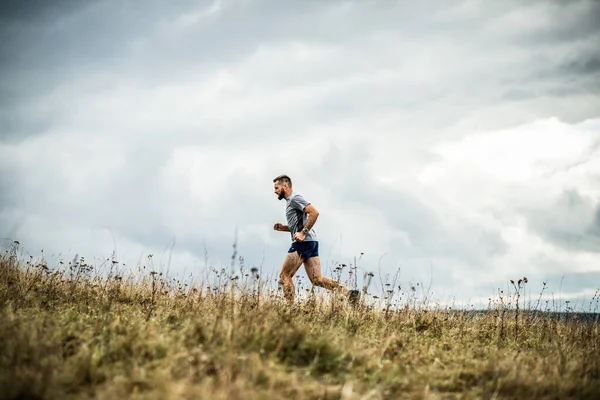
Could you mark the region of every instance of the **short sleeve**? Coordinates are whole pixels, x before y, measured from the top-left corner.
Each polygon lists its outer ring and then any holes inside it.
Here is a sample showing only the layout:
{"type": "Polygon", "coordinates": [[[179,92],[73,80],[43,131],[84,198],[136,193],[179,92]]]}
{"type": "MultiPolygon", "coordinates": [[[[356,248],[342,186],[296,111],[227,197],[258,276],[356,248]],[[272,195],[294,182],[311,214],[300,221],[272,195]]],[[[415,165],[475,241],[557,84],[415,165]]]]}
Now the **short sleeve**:
{"type": "Polygon", "coordinates": [[[310,203],[305,200],[301,195],[295,195],[291,201],[291,204],[292,208],[299,209],[297,210],[303,211],[306,206],[310,204],[310,203]]]}

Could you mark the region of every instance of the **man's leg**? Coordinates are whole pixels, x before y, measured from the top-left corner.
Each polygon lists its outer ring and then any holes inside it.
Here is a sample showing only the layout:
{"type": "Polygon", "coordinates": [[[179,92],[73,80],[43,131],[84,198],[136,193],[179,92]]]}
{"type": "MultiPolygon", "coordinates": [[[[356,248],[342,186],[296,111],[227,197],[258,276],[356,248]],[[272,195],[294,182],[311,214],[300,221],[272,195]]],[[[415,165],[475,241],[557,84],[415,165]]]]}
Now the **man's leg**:
{"type": "Polygon", "coordinates": [[[282,266],[280,274],[280,281],[283,286],[284,297],[291,303],[294,299],[295,290],[294,289],[293,281],[292,279],[302,263],[302,259],[296,251],[287,253],[282,266]]]}
{"type": "Polygon", "coordinates": [[[347,294],[349,290],[344,286],[336,281],[328,277],[323,276],[321,270],[320,260],[319,256],[309,258],[304,261],[304,265],[308,276],[312,283],[317,286],[323,287],[329,290],[333,290],[340,291],[344,294],[347,294]]]}

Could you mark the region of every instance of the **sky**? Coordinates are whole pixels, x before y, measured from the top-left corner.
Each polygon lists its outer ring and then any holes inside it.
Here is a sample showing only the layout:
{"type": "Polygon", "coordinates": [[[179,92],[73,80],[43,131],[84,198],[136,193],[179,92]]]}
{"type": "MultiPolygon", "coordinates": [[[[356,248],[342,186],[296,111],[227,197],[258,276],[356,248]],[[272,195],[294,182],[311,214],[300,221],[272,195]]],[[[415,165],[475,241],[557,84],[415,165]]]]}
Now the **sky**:
{"type": "Polygon", "coordinates": [[[260,266],[263,276],[275,278],[291,242],[289,234],[273,231],[274,222],[285,222],[285,204],[273,194],[273,177],[288,173],[295,189],[320,211],[316,227],[324,274],[332,275],[335,265],[357,263],[360,273],[375,273],[370,289],[375,294],[398,273],[400,291],[420,285],[435,303],[460,305],[484,304],[508,289],[509,281],[528,277],[526,295],[534,302],[545,284],[544,298],[568,301],[586,310],[600,285],[600,24],[600,2],[593,0],[517,2],[457,1],[183,1],[178,2],[62,1],[3,2],[0,19],[0,237],[6,246],[17,239],[26,255],[70,260],[76,255],[92,260],[116,259],[129,268],[149,264],[174,276],[209,277],[211,269],[229,268],[234,244],[246,267],[260,266]]]}

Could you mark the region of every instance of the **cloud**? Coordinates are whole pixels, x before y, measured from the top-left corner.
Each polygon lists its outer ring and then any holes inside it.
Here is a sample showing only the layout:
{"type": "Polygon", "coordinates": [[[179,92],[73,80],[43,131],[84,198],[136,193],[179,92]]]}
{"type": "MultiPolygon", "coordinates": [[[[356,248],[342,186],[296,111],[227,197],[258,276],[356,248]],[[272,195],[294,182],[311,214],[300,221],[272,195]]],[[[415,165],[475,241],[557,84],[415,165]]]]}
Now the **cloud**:
{"type": "MultiPolygon", "coordinates": [[[[453,232],[458,232],[465,222],[472,222],[479,228],[486,227],[495,234],[503,251],[488,256],[484,271],[508,277],[521,275],[541,279],[549,272],[596,271],[593,260],[598,249],[594,242],[595,214],[599,205],[597,183],[600,176],[597,148],[597,120],[573,126],[554,120],[548,120],[513,129],[470,135],[457,142],[439,145],[437,150],[441,157],[440,162],[432,163],[418,176],[426,190],[434,197],[439,208],[446,211],[446,221],[455,221],[453,232]]],[[[460,230],[467,239],[471,236],[467,229],[460,230]]]]}
{"type": "MultiPolygon", "coordinates": [[[[594,274],[599,226],[598,111],[600,107],[597,41],[599,32],[591,22],[598,9],[596,1],[487,4],[479,1],[407,3],[305,2],[214,1],[200,4],[184,2],[171,7],[152,1],[142,10],[117,2],[61,3],[55,8],[9,6],[0,33],[9,38],[0,49],[0,97],[1,235],[18,238],[33,254],[43,248],[54,254],[76,252],[103,259],[116,248],[126,264],[148,263],[147,254],[161,254],[155,262],[165,267],[170,257],[172,273],[206,273],[205,256],[208,251],[211,266],[229,266],[236,228],[238,251],[249,264],[263,264],[266,273],[276,275],[290,238],[272,230],[272,224],[284,217],[283,206],[272,193],[272,178],[284,172],[292,176],[296,187],[322,212],[317,225],[325,271],[362,253],[361,266],[387,275],[401,267],[403,282],[429,281],[442,298],[460,292],[464,299],[487,296],[490,288],[526,273],[530,279],[554,279],[568,273],[594,274]]],[[[591,287],[577,278],[571,293],[583,293],[591,287]]]]}
{"type": "Polygon", "coordinates": [[[600,245],[598,241],[598,219],[600,204],[595,199],[588,197],[583,197],[575,190],[566,190],[546,209],[532,211],[532,224],[544,238],[557,245],[570,249],[582,250],[592,252],[600,252],[600,245]]]}

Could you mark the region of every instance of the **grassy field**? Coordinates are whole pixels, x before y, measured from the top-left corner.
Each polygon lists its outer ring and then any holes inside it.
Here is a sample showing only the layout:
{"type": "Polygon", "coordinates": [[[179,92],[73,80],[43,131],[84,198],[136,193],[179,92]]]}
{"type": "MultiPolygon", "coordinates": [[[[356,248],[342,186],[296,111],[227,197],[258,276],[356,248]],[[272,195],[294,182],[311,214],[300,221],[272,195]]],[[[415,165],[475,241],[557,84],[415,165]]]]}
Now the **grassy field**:
{"type": "Polygon", "coordinates": [[[237,281],[226,281],[217,287],[193,286],[167,280],[155,272],[142,272],[132,277],[105,274],[103,278],[84,262],[51,267],[42,262],[21,261],[4,254],[0,266],[0,397],[6,399],[188,399],[438,399],[455,398],[476,399],[533,398],[556,399],[600,399],[600,326],[598,319],[582,322],[574,318],[517,310],[518,288],[504,299],[495,299],[487,312],[428,309],[416,306],[378,310],[368,306],[350,307],[345,300],[326,295],[312,296],[290,307],[281,300],[279,292],[263,289],[255,270],[237,281]]]}

